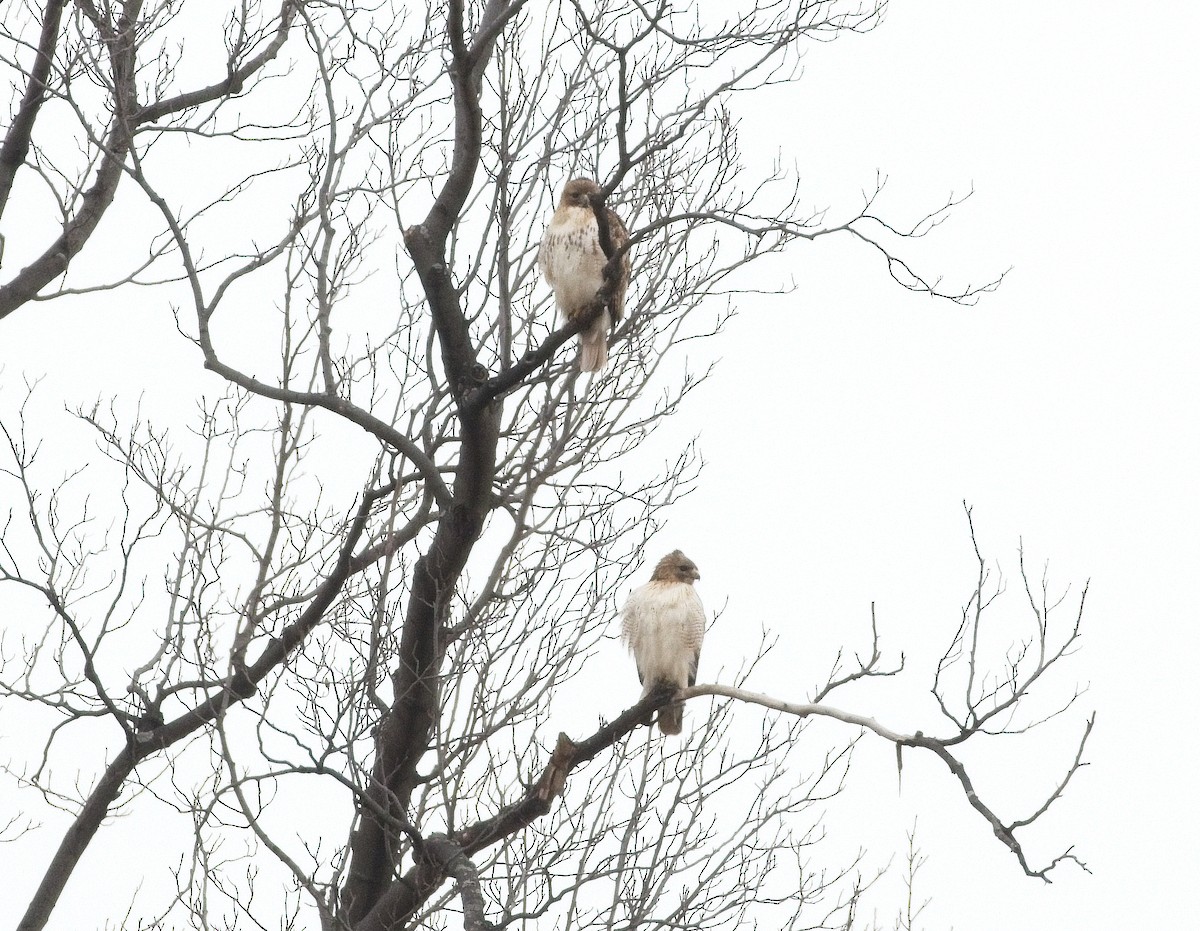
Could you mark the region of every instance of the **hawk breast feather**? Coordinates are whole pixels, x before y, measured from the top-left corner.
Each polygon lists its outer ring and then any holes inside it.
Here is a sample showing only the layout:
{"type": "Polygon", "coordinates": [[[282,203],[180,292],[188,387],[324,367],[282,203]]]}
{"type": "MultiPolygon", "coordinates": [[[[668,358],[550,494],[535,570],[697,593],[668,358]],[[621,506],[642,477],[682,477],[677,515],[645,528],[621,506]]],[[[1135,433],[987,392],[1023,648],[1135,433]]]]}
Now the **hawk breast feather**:
{"type": "MultiPolygon", "coordinates": [[[[598,224],[592,208],[566,205],[556,210],[543,238],[538,258],[541,271],[554,291],[557,305],[561,312],[569,318],[583,310],[594,298],[604,283],[604,269],[608,261],[600,245],[598,224]]],[[[622,319],[630,269],[629,255],[626,251],[621,261],[610,307],[614,320],[622,319]]],[[[628,233],[619,217],[611,209],[605,208],[614,246],[619,249],[629,240],[628,233]]]]}
{"type": "Polygon", "coordinates": [[[571,317],[589,304],[603,284],[603,270],[607,260],[600,246],[598,228],[594,215],[589,208],[564,207],[555,212],[538,257],[543,273],[554,290],[557,305],[564,315],[571,317]]]}
{"type": "Polygon", "coordinates": [[[703,606],[693,585],[685,582],[651,581],[632,592],[622,612],[622,638],[633,653],[643,687],[643,698],[659,687],[681,688],[694,684],[705,625],[703,606]]]}

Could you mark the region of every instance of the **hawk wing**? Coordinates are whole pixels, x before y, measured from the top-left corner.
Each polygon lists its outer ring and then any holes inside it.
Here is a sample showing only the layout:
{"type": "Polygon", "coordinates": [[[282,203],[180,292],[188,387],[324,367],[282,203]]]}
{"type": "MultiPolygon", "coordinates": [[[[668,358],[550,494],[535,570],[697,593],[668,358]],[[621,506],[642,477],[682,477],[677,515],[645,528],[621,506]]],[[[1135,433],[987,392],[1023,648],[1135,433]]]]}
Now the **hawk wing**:
{"type": "Polygon", "coordinates": [[[556,234],[552,229],[547,229],[541,241],[538,253],[538,266],[543,276],[552,289],[556,287],[559,275],[564,237],[560,234],[556,234]]]}
{"type": "Polygon", "coordinates": [[[640,618],[639,617],[641,602],[638,596],[640,589],[631,594],[622,610],[622,628],[621,639],[623,643],[633,654],[640,684],[644,684],[644,674],[636,647],[638,636],[640,618]]]}
{"type": "Polygon", "coordinates": [[[688,685],[692,687],[696,683],[699,659],[705,631],[705,618],[703,606],[698,594],[692,586],[688,585],[690,596],[687,608],[687,615],[684,625],[684,646],[691,651],[691,658],[688,676],[688,685]]]}
{"type": "MultiPolygon", "coordinates": [[[[627,249],[620,259],[617,277],[610,306],[614,324],[623,318],[626,295],[631,271],[631,253],[627,249]]],[[[630,237],[626,226],[615,211],[606,207],[605,209],[611,237],[615,250],[620,250],[629,243],[630,237]]]]}

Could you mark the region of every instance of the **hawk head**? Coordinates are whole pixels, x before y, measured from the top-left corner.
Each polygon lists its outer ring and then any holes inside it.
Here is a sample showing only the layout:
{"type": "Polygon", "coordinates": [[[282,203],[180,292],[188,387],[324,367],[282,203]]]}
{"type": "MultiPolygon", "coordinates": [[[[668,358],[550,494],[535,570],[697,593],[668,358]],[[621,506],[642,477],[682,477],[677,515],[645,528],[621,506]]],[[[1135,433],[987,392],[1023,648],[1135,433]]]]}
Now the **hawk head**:
{"type": "Polygon", "coordinates": [[[689,584],[701,578],[696,565],[679,550],[674,550],[661,559],[656,566],[652,575],[651,581],[685,582],[689,584]]]}
{"type": "Polygon", "coordinates": [[[568,181],[563,190],[560,200],[560,206],[591,207],[589,195],[600,192],[600,187],[592,178],[580,177],[568,181]]]}

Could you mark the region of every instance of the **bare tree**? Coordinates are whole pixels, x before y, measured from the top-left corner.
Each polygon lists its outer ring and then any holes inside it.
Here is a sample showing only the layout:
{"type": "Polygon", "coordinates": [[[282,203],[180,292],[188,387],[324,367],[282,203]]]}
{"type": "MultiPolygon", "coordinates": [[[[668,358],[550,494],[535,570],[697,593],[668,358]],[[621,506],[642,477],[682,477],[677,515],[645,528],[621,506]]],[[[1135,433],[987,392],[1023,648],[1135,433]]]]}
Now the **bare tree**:
{"type": "MultiPolygon", "coordinates": [[[[665,743],[640,726],[660,695],[569,737],[550,730],[549,708],[588,664],[666,506],[695,485],[699,454],[691,447],[644,462],[652,431],[708,376],[684,351],[723,328],[757,258],[823,236],[841,236],[906,287],[967,304],[999,282],[948,289],[904,259],[905,243],[940,224],[957,200],[907,225],[882,217],[876,192],[844,215],[806,206],[788,173],[744,180],[735,113],[739,95],[796,78],[805,45],[876,26],[881,8],[819,0],[750,3],[720,19],[660,4],[459,0],[427,6],[304,2],[205,4],[50,0],[8,7],[0,20],[14,103],[0,156],[0,217],[5,223],[0,315],[44,313],[47,301],[147,293],[171,311],[196,360],[197,414],[163,424],[122,400],[75,407],[70,423],[33,428],[36,388],[4,420],[7,516],[0,545],[0,591],[30,610],[5,622],[2,693],[9,712],[41,736],[38,749],[5,765],[21,795],[70,812],[70,823],[18,927],[45,928],[84,852],[104,845],[104,821],[124,805],[187,813],[192,835],[158,887],[110,918],[127,926],[390,928],[446,925],[453,911],[465,927],[730,927],[769,907],[787,928],[850,927],[865,880],[859,864],[819,867],[817,817],[841,784],[860,733],[936,756],[1028,874],[1045,878],[1058,863],[1030,865],[1016,835],[1056,800],[1082,762],[1083,745],[1041,807],[1008,821],[976,793],[959,748],[995,733],[1018,733],[1062,709],[1032,712],[1029,691],[1076,646],[1080,624],[1051,624],[1052,598],[1026,581],[1035,629],[995,663],[983,618],[993,599],[986,562],[933,684],[941,735],[903,734],[828,702],[867,677],[895,675],[874,638],[869,659],[833,672],[806,704],[752,693],[754,656],[728,685],[696,685],[681,697],[717,697],[688,740],[665,743]],[[633,273],[627,317],[613,333],[610,367],[581,379],[568,347],[590,316],[561,324],[535,274],[537,241],[563,180],[590,174],[629,224],[633,273]],[[101,455],[64,476],[41,457],[40,436],[58,430],[90,434],[101,455]],[[847,723],[848,740],[829,746],[806,731],[816,715],[847,723]],[[762,718],[747,702],[784,712],[762,718]],[[725,797],[746,816],[721,814],[725,797]]],[[[33,811],[6,827],[19,847],[33,811]]],[[[621,254],[590,312],[600,313],[621,254]]]]}

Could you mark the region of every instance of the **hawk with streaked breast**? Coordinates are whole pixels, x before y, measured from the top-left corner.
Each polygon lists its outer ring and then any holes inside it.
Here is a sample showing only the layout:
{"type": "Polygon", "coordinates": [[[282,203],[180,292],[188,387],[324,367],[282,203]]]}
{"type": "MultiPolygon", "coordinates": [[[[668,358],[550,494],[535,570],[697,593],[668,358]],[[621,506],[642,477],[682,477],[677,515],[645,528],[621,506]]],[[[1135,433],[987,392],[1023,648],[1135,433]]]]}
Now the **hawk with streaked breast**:
{"type": "MultiPolygon", "coordinates": [[[[609,261],[600,244],[600,228],[589,196],[600,192],[600,186],[590,178],[576,178],[567,182],[540,245],[538,259],[541,272],[554,291],[557,307],[568,320],[573,320],[590,306],[604,283],[603,271],[609,261]]],[[[602,370],[607,363],[609,330],[622,318],[631,266],[630,256],[627,250],[619,260],[617,278],[606,306],[593,323],[579,334],[581,371],[590,372],[602,370]]],[[[623,222],[612,209],[604,206],[603,211],[614,250],[619,250],[629,242],[629,234],[623,222]]]]}

